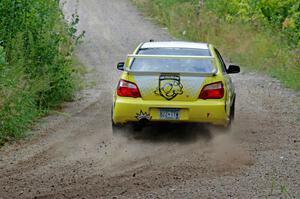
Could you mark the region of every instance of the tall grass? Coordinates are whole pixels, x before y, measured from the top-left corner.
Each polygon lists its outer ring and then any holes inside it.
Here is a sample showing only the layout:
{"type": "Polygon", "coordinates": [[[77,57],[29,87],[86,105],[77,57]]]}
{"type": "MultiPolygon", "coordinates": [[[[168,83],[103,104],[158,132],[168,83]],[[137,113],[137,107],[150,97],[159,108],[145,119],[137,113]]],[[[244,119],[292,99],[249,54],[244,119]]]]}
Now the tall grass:
{"type": "Polygon", "coordinates": [[[72,99],[77,84],[75,80],[77,75],[76,69],[72,65],[72,55],[76,41],[83,35],[76,36],[76,26],[78,22],[78,16],[74,15],[72,23],[68,24],[64,21],[64,17],[58,0],[1,0],[0,3],[0,105],[0,144],[24,136],[24,132],[32,125],[35,119],[48,112],[49,108],[54,108],[64,101],[72,99]]]}
{"type": "Polygon", "coordinates": [[[295,89],[300,91],[300,51],[299,47],[291,46],[289,40],[283,37],[281,32],[271,26],[266,26],[263,24],[246,23],[241,19],[233,17],[229,20],[225,18],[221,17],[212,10],[205,8],[199,9],[198,5],[198,1],[194,0],[132,0],[146,15],[150,16],[164,26],[168,27],[171,34],[180,39],[205,42],[211,43],[218,47],[224,55],[231,62],[239,64],[245,69],[257,70],[265,72],[276,78],[280,79],[285,86],[295,89]]]}

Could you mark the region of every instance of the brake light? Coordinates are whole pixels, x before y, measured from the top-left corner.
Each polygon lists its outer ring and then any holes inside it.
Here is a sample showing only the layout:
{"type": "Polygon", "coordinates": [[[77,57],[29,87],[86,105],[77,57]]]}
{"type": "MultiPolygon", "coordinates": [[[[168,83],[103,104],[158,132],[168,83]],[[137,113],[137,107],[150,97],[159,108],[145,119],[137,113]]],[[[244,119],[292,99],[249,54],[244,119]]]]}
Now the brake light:
{"type": "Polygon", "coordinates": [[[132,97],[136,98],[141,97],[139,90],[136,84],[134,83],[123,80],[120,80],[117,90],[117,95],[123,97],[132,97]]]}
{"type": "Polygon", "coordinates": [[[223,83],[221,82],[216,82],[218,83],[209,84],[204,87],[201,92],[199,96],[200,99],[219,99],[223,98],[224,94],[224,90],[223,83]]]}

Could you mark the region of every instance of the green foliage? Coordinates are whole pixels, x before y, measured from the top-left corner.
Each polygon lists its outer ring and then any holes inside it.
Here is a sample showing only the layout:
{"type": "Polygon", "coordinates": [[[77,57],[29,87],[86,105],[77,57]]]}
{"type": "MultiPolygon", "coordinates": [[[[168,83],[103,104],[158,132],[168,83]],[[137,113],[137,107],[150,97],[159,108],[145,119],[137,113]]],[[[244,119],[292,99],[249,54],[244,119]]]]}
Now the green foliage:
{"type": "Polygon", "coordinates": [[[5,66],[1,63],[0,74],[0,116],[1,120],[0,127],[0,145],[7,141],[11,140],[13,138],[21,138],[24,134],[23,132],[31,125],[33,120],[38,114],[38,113],[34,99],[33,93],[28,83],[26,82],[24,73],[20,67],[11,67],[5,66]]]}
{"type": "MultiPolygon", "coordinates": [[[[223,9],[223,13],[227,10],[235,10],[237,5],[229,2],[240,2],[241,5],[247,0],[237,1],[222,0],[206,2],[205,9],[200,9],[195,1],[187,1],[165,0],[131,0],[146,13],[162,24],[167,26],[172,35],[181,39],[211,43],[220,49],[229,62],[233,62],[239,64],[243,67],[263,71],[281,80],[287,86],[300,91],[300,49],[294,45],[290,45],[290,40],[282,36],[284,34],[270,26],[264,22],[258,23],[246,23],[244,19],[233,16],[232,11],[231,15],[224,14],[225,18],[214,12],[210,6],[218,1],[220,8],[213,8],[219,10],[223,9]]],[[[248,4],[241,6],[248,11],[248,4]]]]}
{"type": "Polygon", "coordinates": [[[38,116],[47,112],[49,108],[55,107],[63,101],[72,99],[76,86],[74,75],[76,75],[76,70],[72,65],[72,55],[74,46],[83,35],[76,36],[78,19],[78,15],[73,15],[73,20],[70,25],[65,22],[60,6],[59,0],[0,0],[0,87],[0,144],[2,139],[2,141],[21,136],[26,129],[31,125],[33,120],[38,116]]]}
{"type": "Polygon", "coordinates": [[[229,21],[237,18],[245,22],[249,22],[253,24],[264,24],[268,27],[271,27],[282,32],[283,36],[287,37],[291,45],[300,45],[300,0],[284,0],[286,1],[278,0],[218,0],[212,1],[206,0],[205,4],[207,9],[211,10],[219,16],[225,18],[229,21]]]}

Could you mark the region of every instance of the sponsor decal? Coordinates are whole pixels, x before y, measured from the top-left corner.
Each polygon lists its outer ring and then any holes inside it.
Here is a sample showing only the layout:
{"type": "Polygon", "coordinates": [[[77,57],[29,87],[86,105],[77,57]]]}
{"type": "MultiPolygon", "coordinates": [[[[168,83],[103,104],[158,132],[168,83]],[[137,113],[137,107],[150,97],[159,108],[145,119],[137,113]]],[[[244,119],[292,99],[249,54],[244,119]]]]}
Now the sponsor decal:
{"type": "Polygon", "coordinates": [[[136,114],[136,119],[140,121],[141,120],[146,119],[150,121],[152,118],[152,117],[149,113],[145,112],[144,113],[141,109],[140,112],[136,114]]]}
{"type": "Polygon", "coordinates": [[[161,75],[159,79],[159,85],[157,89],[153,92],[157,95],[159,95],[161,96],[167,100],[169,100],[169,101],[175,98],[176,96],[184,94],[183,93],[183,86],[180,80],[180,77],[175,75],[161,75]]]}

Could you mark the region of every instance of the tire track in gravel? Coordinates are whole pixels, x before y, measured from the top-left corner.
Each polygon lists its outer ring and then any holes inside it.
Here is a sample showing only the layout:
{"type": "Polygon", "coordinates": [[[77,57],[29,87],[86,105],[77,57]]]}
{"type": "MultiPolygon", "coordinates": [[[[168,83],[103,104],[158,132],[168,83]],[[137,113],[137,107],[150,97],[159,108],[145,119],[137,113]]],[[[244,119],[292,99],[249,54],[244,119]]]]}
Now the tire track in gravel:
{"type": "MultiPolygon", "coordinates": [[[[226,134],[215,128],[201,125],[178,126],[171,128],[151,127],[138,134],[129,132],[123,136],[113,136],[111,131],[110,112],[113,90],[117,82],[119,74],[115,68],[116,62],[120,61],[141,42],[151,39],[160,40],[171,40],[172,38],[161,28],[144,19],[127,0],[82,0],[76,1],[68,0],[64,7],[67,17],[77,9],[81,20],[79,28],[87,31],[86,38],[77,51],[77,55],[90,72],[85,79],[96,83],[96,87],[80,93],[77,101],[65,105],[65,110],[70,116],[49,116],[37,129],[31,138],[3,148],[0,152],[0,198],[125,198],[258,198],[268,196],[271,191],[273,181],[283,183],[287,186],[292,197],[300,196],[299,155],[300,148],[299,99],[293,91],[283,89],[277,81],[266,76],[253,73],[243,73],[233,77],[237,91],[237,110],[236,121],[231,132],[226,134]]],[[[280,187],[274,186],[275,199],[279,195],[280,187]]]]}

